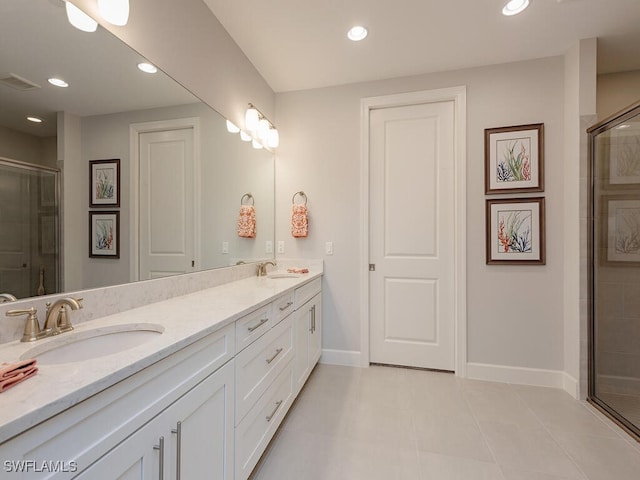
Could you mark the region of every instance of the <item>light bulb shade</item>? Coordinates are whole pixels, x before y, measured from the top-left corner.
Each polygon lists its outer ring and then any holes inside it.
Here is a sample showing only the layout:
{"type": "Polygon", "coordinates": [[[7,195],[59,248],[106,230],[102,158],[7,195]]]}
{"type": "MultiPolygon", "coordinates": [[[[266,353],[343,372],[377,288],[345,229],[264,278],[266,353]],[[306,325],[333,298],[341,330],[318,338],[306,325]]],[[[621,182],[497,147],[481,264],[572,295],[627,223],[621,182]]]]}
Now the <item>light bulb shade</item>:
{"type": "Polygon", "coordinates": [[[502,8],[502,14],[506,16],[510,16],[518,14],[525,10],[529,5],[529,0],[511,0],[502,8]]]}
{"type": "Polygon", "coordinates": [[[279,145],[279,133],[277,129],[273,128],[269,130],[267,138],[267,146],[270,148],[277,148],[279,145]]]}
{"type": "Polygon", "coordinates": [[[228,132],[231,133],[236,133],[240,132],[240,128],[238,127],[233,123],[229,120],[226,120],[226,127],[228,132]]]}
{"type": "Polygon", "coordinates": [[[247,142],[252,140],[252,138],[249,134],[244,131],[241,130],[240,132],[240,136],[241,140],[247,142]]]}
{"type": "Polygon", "coordinates": [[[106,21],[117,26],[123,26],[127,24],[129,15],[129,0],[98,0],[98,5],[100,13],[106,21]]]}
{"type": "Polygon", "coordinates": [[[259,115],[257,109],[253,108],[254,107],[250,107],[246,110],[245,117],[245,128],[250,131],[254,132],[257,130],[259,122],[259,115]]]}
{"type": "Polygon", "coordinates": [[[270,127],[269,123],[266,119],[262,118],[264,119],[259,120],[257,131],[258,138],[262,141],[266,141],[270,127]]]}
{"type": "Polygon", "coordinates": [[[65,8],[68,20],[71,25],[80,30],[86,32],[95,32],[98,26],[97,22],[90,17],[77,7],[68,1],[65,4],[65,8]]]}
{"type": "Polygon", "coordinates": [[[262,149],[263,147],[263,145],[258,141],[254,139],[252,141],[252,145],[254,149],[262,149]]]}

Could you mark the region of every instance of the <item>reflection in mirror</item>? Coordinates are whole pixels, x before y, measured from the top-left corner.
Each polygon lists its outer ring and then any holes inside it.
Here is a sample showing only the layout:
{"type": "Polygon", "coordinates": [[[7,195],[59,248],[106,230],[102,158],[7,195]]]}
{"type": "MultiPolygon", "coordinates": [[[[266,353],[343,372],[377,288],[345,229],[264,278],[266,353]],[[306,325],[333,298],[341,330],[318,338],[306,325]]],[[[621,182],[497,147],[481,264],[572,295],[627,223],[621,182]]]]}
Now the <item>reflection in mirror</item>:
{"type": "MultiPolygon", "coordinates": [[[[61,171],[59,207],[60,242],[44,263],[39,252],[26,262],[25,270],[38,272],[23,293],[0,265],[0,292],[30,297],[39,293],[40,264],[44,264],[44,294],[126,283],[132,281],[273,258],[274,218],[274,164],[271,152],[255,149],[227,131],[225,119],[161,72],[147,75],[136,68],[145,59],[102,28],[91,34],[79,31],[67,22],[62,0],[5,0],[0,18],[0,76],[8,80],[0,82],[0,157],[61,171]],[[89,211],[100,211],[89,207],[90,160],[120,159],[121,206],[102,208],[120,212],[119,258],[89,258],[89,211]],[[254,237],[239,237],[237,226],[242,196],[250,192],[255,200],[256,230],[254,237]],[[46,81],[56,75],[70,84],[67,88],[56,88],[46,81]],[[38,124],[27,121],[26,116],[37,116],[44,121],[38,124]]],[[[19,237],[3,227],[0,231],[0,250],[16,244],[19,237]]],[[[4,168],[0,173],[0,188],[7,188],[3,194],[15,198],[7,183],[13,185],[4,168]]],[[[37,238],[38,218],[29,219],[32,244],[37,238]]]]}
{"type": "MultiPolygon", "coordinates": [[[[12,296],[18,298],[22,298],[56,292],[59,288],[59,259],[58,171],[47,167],[0,158],[0,295],[0,302],[13,300],[12,296]]],[[[46,148],[41,154],[47,156],[46,148]]]]}

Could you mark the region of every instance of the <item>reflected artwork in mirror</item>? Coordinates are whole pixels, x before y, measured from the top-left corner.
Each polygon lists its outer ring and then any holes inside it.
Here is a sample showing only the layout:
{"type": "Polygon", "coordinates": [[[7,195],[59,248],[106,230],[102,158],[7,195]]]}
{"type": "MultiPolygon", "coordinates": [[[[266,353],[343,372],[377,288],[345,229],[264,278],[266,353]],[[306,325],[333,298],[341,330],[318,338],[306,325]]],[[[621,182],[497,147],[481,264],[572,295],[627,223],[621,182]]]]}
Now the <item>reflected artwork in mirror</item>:
{"type": "MultiPolygon", "coordinates": [[[[274,222],[274,158],[268,150],[257,150],[227,131],[225,119],[164,73],[147,74],[136,67],[147,60],[101,27],[94,33],[80,32],[67,22],[63,1],[58,0],[4,0],[0,26],[0,158],[47,172],[60,195],[45,216],[36,206],[24,222],[31,244],[17,265],[30,274],[12,284],[6,252],[13,250],[20,236],[8,225],[0,224],[0,293],[9,293],[19,298],[107,286],[273,258],[274,222]],[[101,210],[89,202],[90,161],[120,159],[120,242],[118,259],[90,258],[88,249],[89,213],[101,210]],[[251,191],[255,202],[256,229],[254,237],[241,237],[237,232],[240,198],[251,191]],[[61,89],[46,81],[52,77],[62,78],[69,86],[61,89]],[[38,235],[40,231],[56,233],[52,240],[38,235]],[[28,115],[42,120],[39,124],[27,120],[28,115]],[[44,288],[39,280],[44,269],[44,288]]],[[[6,168],[0,170],[0,189],[13,199],[14,183],[6,168]]],[[[0,221],[16,221],[3,206],[0,210],[0,221]]]]}

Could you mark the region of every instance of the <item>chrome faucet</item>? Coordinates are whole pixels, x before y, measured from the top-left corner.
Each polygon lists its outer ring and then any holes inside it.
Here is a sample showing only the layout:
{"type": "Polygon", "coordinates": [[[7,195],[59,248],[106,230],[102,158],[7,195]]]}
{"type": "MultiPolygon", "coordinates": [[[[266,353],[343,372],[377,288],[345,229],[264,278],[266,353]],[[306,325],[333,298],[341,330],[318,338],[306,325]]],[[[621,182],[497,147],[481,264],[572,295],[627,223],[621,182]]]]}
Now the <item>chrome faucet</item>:
{"type": "Polygon", "coordinates": [[[271,265],[275,267],[278,265],[275,261],[267,261],[265,262],[259,263],[257,267],[257,275],[260,276],[265,276],[267,275],[267,271],[266,269],[267,265],[271,265]]]}
{"type": "Polygon", "coordinates": [[[17,300],[17,298],[13,295],[9,293],[0,293],[0,303],[11,302],[13,302],[17,300]]]}
{"type": "Polygon", "coordinates": [[[67,297],[57,300],[52,304],[48,302],[46,305],[46,317],[44,329],[48,336],[55,335],[68,331],[73,330],[66,308],[68,306],[73,310],[77,310],[83,308],[82,302],[82,298],[75,299],[71,297],[67,297]]]}

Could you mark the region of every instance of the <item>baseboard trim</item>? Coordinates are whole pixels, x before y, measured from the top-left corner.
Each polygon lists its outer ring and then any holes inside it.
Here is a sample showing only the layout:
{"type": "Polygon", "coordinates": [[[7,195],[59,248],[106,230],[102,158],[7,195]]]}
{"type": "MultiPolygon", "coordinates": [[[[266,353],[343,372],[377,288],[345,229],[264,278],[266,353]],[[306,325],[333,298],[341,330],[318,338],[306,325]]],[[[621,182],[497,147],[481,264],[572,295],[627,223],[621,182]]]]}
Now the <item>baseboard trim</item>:
{"type": "Polygon", "coordinates": [[[346,366],[357,367],[361,367],[361,351],[355,351],[337,350],[329,349],[323,349],[319,363],[325,364],[346,366]]]}
{"type": "Polygon", "coordinates": [[[577,380],[565,372],[561,371],[520,367],[475,363],[467,363],[467,378],[479,380],[491,381],[516,384],[559,388],[564,390],[574,398],[578,398],[579,393],[577,380]]]}

